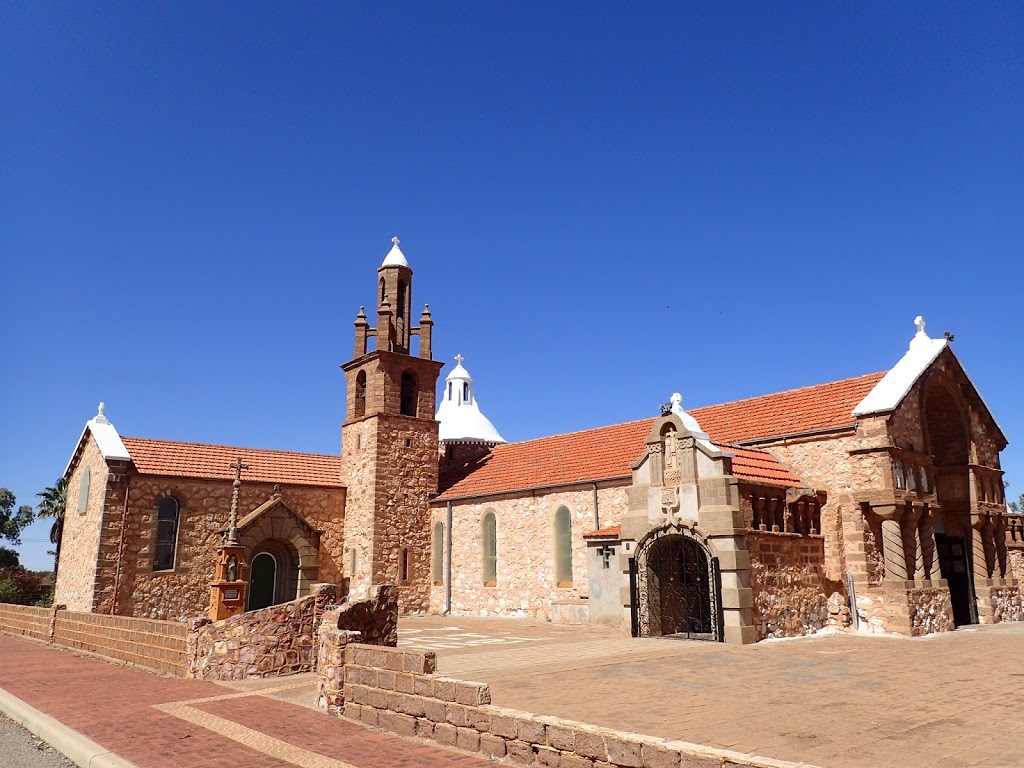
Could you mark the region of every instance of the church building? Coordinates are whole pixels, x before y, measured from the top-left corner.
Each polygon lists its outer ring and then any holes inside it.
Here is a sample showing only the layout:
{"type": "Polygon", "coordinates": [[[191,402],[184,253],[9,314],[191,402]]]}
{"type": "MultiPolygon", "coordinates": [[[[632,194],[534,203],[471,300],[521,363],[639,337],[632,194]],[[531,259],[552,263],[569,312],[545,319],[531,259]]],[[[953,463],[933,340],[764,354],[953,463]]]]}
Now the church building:
{"type": "Polygon", "coordinates": [[[66,470],[69,497],[55,599],[70,609],[183,620],[205,613],[216,553],[225,540],[233,480],[239,480],[237,536],[249,574],[248,609],[304,597],[316,582],[332,582],[357,599],[379,584],[397,584],[402,613],[542,617],[558,622],[605,624],[635,636],[668,635],[740,643],[852,626],[918,635],[970,624],[1024,619],[1020,578],[1024,578],[1024,544],[1007,535],[1017,522],[1007,514],[998,455],[1008,442],[946,339],[930,339],[921,317],[906,352],[888,371],[689,411],[677,392],[651,418],[508,444],[483,413],[461,354],[438,390],[443,363],[432,359],[433,318],[427,305],[413,326],[413,272],[396,239],[377,272],[374,325],[362,307],[355,318],[353,357],[341,366],[347,387],[340,456],[326,456],[121,437],[101,410],[86,426],[66,470]]]}

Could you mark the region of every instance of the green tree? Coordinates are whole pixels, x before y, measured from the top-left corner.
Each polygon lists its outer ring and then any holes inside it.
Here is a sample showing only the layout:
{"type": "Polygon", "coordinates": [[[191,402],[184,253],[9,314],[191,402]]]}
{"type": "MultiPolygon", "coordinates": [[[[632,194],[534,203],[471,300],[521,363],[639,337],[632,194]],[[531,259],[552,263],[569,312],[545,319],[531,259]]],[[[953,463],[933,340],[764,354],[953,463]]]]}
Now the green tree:
{"type": "Polygon", "coordinates": [[[23,505],[15,511],[16,500],[15,494],[6,488],[0,488],[0,540],[5,539],[15,545],[21,545],[20,534],[23,529],[33,521],[34,517],[32,506],[23,505]]]}
{"type": "Polygon", "coordinates": [[[54,572],[55,576],[58,567],[66,504],[67,480],[62,477],[55,484],[36,494],[41,500],[38,504],[36,512],[38,517],[52,519],[53,523],[50,530],[50,540],[55,546],[54,553],[54,572]]]}
{"type": "Polygon", "coordinates": [[[1024,493],[1022,493],[1017,501],[1012,501],[1008,502],[1008,507],[1015,513],[1020,514],[1024,514],[1024,493]]]}

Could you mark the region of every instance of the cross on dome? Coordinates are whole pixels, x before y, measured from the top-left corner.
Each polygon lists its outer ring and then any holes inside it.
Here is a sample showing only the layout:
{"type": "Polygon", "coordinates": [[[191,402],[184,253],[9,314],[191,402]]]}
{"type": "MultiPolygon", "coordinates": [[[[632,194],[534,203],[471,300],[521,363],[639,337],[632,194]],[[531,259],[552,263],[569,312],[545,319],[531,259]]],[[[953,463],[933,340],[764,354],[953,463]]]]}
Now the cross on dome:
{"type": "Polygon", "coordinates": [[[395,247],[399,246],[400,242],[400,239],[396,236],[391,237],[391,241],[395,247]]]}
{"type": "Polygon", "coordinates": [[[457,362],[457,364],[461,366],[464,360],[464,358],[461,354],[457,354],[454,358],[457,362]]]}

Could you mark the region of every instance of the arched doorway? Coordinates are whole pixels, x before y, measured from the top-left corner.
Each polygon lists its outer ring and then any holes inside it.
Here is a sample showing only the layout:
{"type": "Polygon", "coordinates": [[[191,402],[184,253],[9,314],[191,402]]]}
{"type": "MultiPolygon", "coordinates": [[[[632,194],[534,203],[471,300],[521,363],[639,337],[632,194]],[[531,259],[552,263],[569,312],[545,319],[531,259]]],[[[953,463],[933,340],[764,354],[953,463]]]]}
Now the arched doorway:
{"type": "Polygon", "coordinates": [[[254,550],[250,560],[249,580],[250,579],[247,610],[256,610],[296,599],[298,590],[298,558],[293,546],[289,542],[275,539],[268,539],[259,544],[254,550]]]}
{"type": "Polygon", "coordinates": [[[926,389],[924,407],[928,449],[935,471],[935,494],[941,510],[941,518],[935,526],[936,547],[941,577],[948,583],[955,624],[959,626],[976,622],[975,596],[971,578],[970,551],[970,439],[963,412],[954,390],[948,383],[940,380],[931,380],[926,389]]]}
{"type": "Polygon", "coordinates": [[[630,560],[630,573],[633,635],[638,637],[665,636],[717,641],[721,639],[721,614],[718,563],[703,540],[689,528],[667,526],[648,534],[638,545],[635,557],[630,560]]]}
{"type": "Polygon", "coordinates": [[[269,552],[262,552],[254,556],[250,568],[250,579],[248,603],[248,610],[255,610],[275,604],[277,573],[277,561],[269,552]]]}

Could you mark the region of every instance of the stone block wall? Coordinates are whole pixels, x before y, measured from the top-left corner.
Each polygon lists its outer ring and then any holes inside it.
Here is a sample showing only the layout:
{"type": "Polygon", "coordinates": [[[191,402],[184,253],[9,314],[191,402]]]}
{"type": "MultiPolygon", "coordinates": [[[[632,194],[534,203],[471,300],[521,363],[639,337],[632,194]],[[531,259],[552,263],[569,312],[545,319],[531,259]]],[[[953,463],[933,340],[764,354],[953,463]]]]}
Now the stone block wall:
{"type": "Polygon", "coordinates": [[[998,623],[1008,621],[1024,621],[1024,595],[1019,584],[990,587],[990,599],[993,610],[993,622],[998,623]]]}
{"type": "Polygon", "coordinates": [[[98,654],[154,671],[183,678],[187,672],[186,649],[186,626],[182,623],[57,610],[53,642],[58,645],[98,654]]]}
{"type": "Polygon", "coordinates": [[[856,603],[861,620],[860,626],[862,631],[873,632],[892,632],[912,636],[916,636],[955,629],[949,592],[944,582],[909,582],[883,582],[880,586],[863,588],[857,595],[856,603]]]}
{"type": "MultiPolygon", "coordinates": [[[[452,613],[456,615],[515,615],[550,618],[552,602],[580,599],[588,595],[587,543],[582,534],[595,529],[593,488],[584,486],[579,488],[545,492],[527,492],[485,500],[453,504],[451,537],[452,613]],[[572,565],[572,587],[558,587],[555,577],[554,518],[559,505],[568,507],[571,518],[572,565]],[[497,529],[497,579],[494,587],[485,586],[483,578],[483,518],[489,512],[494,512],[497,529]]],[[[598,505],[601,526],[619,525],[628,508],[627,485],[605,486],[598,489],[598,505]]],[[[445,586],[435,583],[431,593],[430,607],[433,612],[441,612],[445,606],[445,586]]],[[[447,512],[444,506],[434,506],[432,523],[440,522],[447,526],[447,512]]]]}
{"type": "Polygon", "coordinates": [[[824,542],[821,536],[752,531],[747,534],[747,545],[751,562],[751,580],[755,612],[754,621],[758,639],[801,636],[815,633],[830,624],[829,596],[842,592],[841,585],[827,580],[824,571],[824,542]]]}
{"type": "MultiPolygon", "coordinates": [[[[550,766],[565,768],[724,768],[731,766],[757,766],[761,768],[795,768],[795,763],[761,758],[679,741],[660,739],[492,705],[489,687],[483,683],[458,680],[435,675],[436,659],[433,653],[419,653],[348,643],[338,659],[344,664],[342,692],[331,709],[343,711],[344,716],[376,728],[406,736],[416,736],[514,764],[550,766]]],[[[328,666],[321,665],[319,675],[323,675],[328,666]]]]}
{"type": "Polygon", "coordinates": [[[51,631],[54,610],[47,608],[0,603],[0,630],[7,634],[23,636],[49,643],[52,639],[51,631]]]}
{"type": "Polygon", "coordinates": [[[281,676],[310,671],[314,665],[317,596],[311,595],[297,600],[245,613],[216,622],[201,618],[191,623],[188,639],[188,677],[224,681],[281,676]]]}

